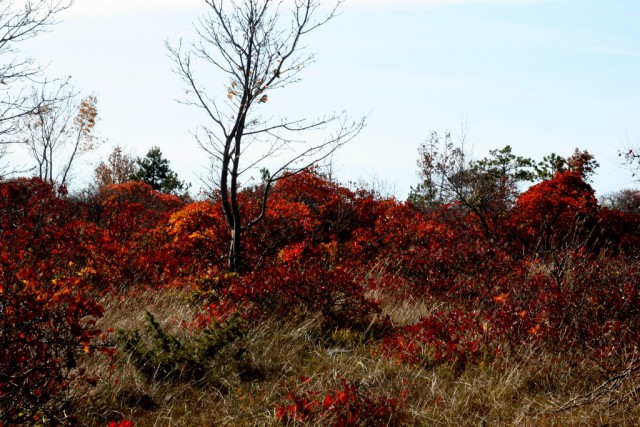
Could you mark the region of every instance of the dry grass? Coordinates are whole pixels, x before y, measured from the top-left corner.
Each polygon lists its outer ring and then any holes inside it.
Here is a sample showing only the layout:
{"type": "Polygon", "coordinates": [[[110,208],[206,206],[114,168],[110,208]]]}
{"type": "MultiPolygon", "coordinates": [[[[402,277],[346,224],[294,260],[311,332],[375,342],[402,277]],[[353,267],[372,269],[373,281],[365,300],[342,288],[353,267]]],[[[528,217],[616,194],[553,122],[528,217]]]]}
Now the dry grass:
{"type": "MultiPolygon", "coordinates": [[[[87,369],[102,379],[96,387],[82,386],[75,389],[72,399],[83,424],[103,426],[111,420],[130,419],[138,426],[230,426],[279,425],[274,409],[292,387],[300,387],[326,394],[340,387],[340,378],[346,378],[366,389],[393,396],[406,389],[408,393],[403,407],[408,416],[408,425],[476,426],[486,425],[551,426],[575,426],[637,425],[640,420],[640,409],[634,387],[638,386],[637,378],[630,378],[598,398],[577,399],[581,404],[567,410],[557,411],[565,403],[588,394],[608,378],[599,367],[587,360],[580,363],[530,347],[495,357],[487,357],[479,363],[460,368],[443,365],[432,368],[403,365],[392,359],[376,355],[377,343],[364,341],[361,334],[349,331],[323,332],[319,318],[283,322],[272,321],[248,330],[247,334],[221,353],[211,367],[218,379],[216,383],[200,384],[176,381],[146,381],[123,351],[115,356],[115,369],[111,370],[105,357],[97,356],[87,361],[87,369]],[[235,361],[232,356],[242,349],[247,352],[241,362],[235,361]],[[309,377],[308,383],[299,383],[300,376],[309,377]]],[[[122,299],[104,299],[106,313],[100,328],[128,329],[144,329],[145,311],[151,311],[166,329],[186,340],[193,334],[180,324],[190,321],[199,311],[188,303],[188,294],[177,291],[150,291],[140,295],[122,299]]],[[[385,309],[397,324],[414,320],[434,309],[423,302],[389,304],[385,309]]]]}

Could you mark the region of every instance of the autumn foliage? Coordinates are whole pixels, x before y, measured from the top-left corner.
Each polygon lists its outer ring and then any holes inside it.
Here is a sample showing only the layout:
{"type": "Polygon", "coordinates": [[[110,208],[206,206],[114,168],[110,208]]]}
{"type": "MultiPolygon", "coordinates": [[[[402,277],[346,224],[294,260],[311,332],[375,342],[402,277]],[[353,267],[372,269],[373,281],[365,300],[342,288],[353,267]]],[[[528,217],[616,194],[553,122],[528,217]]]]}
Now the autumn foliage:
{"type": "MultiPolygon", "coordinates": [[[[96,322],[104,312],[97,301],[105,294],[130,295],[152,288],[175,287],[187,289],[201,308],[199,317],[187,327],[206,331],[232,319],[239,319],[249,328],[272,320],[320,318],[325,340],[332,340],[337,331],[351,331],[372,342],[373,357],[389,358],[403,364],[427,367],[450,365],[459,371],[531,343],[579,359],[592,358],[606,364],[637,347],[640,341],[640,271],[635,257],[640,245],[640,217],[634,213],[599,207],[592,188],[576,172],[558,172],[553,179],[534,185],[518,197],[514,205],[495,217],[491,236],[476,215],[451,202],[425,212],[393,199],[382,199],[365,190],[346,188],[311,170],[278,182],[272,192],[266,218],[245,235],[247,272],[239,274],[225,270],[229,233],[218,202],[185,202],[178,197],[160,193],[139,182],[105,186],[90,197],[76,198],[40,179],[21,179],[0,183],[0,293],[2,320],[0,335],[0,423],[28,422],[59,417],[67,410],[65,396],[74,381],[96,381],[84,375],[82,357],[103,348],[96,322]],[[382,314],[385,304],[406,300],[428,302],[435,310],[411,322],[398,325],[382,314]]],[[[389,425],[407,419],[401,407],[405,395],[381,395],[344,379],[337,390],[317,392],[305,387],[289,390],[275,410],[282,423],[329,420],[334,426],[367,419],[367,425],[389,425]]],[[[255,214],[260,208],[257,189],[242,192],[243,208],[255,214]]]]}
{"type": "Polygon", "coordinates": [[[94,321],[102,315],[102,308],[91,295],[90,287],[83,277],[83,270],[95,228],[85,223],[77,216],[78,206],[58,193],[52,185],[38,179],[11,181],[0,185],[0,232],[2,244],[0,248],[0,312],[2,316],[0,328],[0,400],[1,404],[0,423],[35,423],[41,420],[59,416],[65,408],[64,392],[73,379],[82,378],[82,369],[77,369],[79,354],[92,352],[92,341],[99,332],[94,326],[94,321]]]}
{"type": "MultiPolygon", "coordinates": [[[[284,403],[276,405],[276,417],[286,424],[321,422],[324,425],[335,427],[345,427],[355,425],[365,425],[375,427],[403,425],[407,418],[402,408],[403,400],[406,396],[406,391],[402,391],[396,396],[392,396],[373,392],[360,385],[352,383],[342,377],[340,387],[324,395],[315,390],[299,391],[294,388],[286,394],[284,403]]],[[[305,385],[311,382],[309,378],[303,377],[299,379],[301,384],[305,385]]]]}

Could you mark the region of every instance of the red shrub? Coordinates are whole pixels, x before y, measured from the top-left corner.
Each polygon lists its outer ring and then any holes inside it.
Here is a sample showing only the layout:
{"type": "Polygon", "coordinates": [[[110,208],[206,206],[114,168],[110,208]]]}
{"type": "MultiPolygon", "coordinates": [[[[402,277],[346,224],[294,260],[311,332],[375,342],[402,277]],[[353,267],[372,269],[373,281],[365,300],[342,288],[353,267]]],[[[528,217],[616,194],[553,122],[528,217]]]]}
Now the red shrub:
{"type": "Polygon", "coordinates": [[[354,230],[361,228],[372,227],[375,221],[378,202],[374,201],[372,195],[363,191],[355,192],[327,179],[314,171],[306,171],[278,182],[273,192],[271,200],[271,213],[277,215],[281,206],[305,206],[300,211],[315,223],[306,226],[306,231],[313,227],[313,237],[315,242],[321,241],[325,242],[330,241],[345,242],[350,238],[354,230]]]}
{"type": "MultiPolygon", "coordinates": [[[[301,422],[306,423],[321,423],[328,426],[343,427],[358,425],[375,426],[393,426],[402,425],[408,418],[401,408],[406,396],[406,391],[401,392],[399,396],[389,396],[371,392],[371,390],[342,378],[342,387],[323,396],[320,392],[314,391],[299,392],[295,390],[290,391],[285,397],[286,403],[276,405],[276,417],[285,424],[301,422]]],[[[302,378],[303,382],[308,382],[307,378],[302,378]]]]}
{"type": "Polygon", "coordinates": [[[328,327],[365,327],[369,325],[372,316],[379,311],[379,303],[366,298],[364,286],[348,271],[340,267],[329,269],[312,262],[298,263],[294,261],[263,268],[242,276],[223,274],[201,282],[212,299],[209,311],[214,318],[225,318],[236,312],[253,319],[292,317],[296,315],[306,315],[321,314],[328,327]]]}
{"type": "Polygon", "coordinates": [[[102,316],[102,308],[89,296],[84,282],[78,277],[60,277],[49,262],[42,262],[33,268],[27,267],[19,268],[7,253],[2,253],[0,264],[0,311],[2,316],[0,332],[0,423],[33,423],[44,416],[50,418],[59,415],[64,408],[65,401],[64,397],[72,379],[79,352],[90,352],[92,339],[100,332],[93,327],[96,319],[102,316]]]}
{"type": "Polygon", "coordinates": [[[386,267],[386,275],[382,287],[392,291],[402,298],[410,297],[419,298],[432,296],[440,298],[446,296],[461,302],[485,297],[488,290],[493,287],[496,279],[509,270],[512,259],[504,245],[487,238],[478,226],[476,219],[449,206],[445,206],[428,214],[415,212],[402,205],[395,204],[382,214],[376,223],[375,232],[381,248],[378,258],[386,267]]]}
{"type": "Polygon", "coordinates": [[[159,224],[165,224],[171,214],[184,205],[183,200],[176,196],[162,193],[154,190],[147,183],[132,181],[128,183],[104,186],[95,197],[100,206],[98,218],[98,223],[103,224],[113,238],[119,242],[125,242],[142,235],[159,224]]]}
{"type": "Polygon", "coordinates": [[[566,301],[559,314],[566,339],[573,342],[575,346],[586,347],[600,351],[605,348],[609,351],[629,350],[640,346],[640,271],[638,264],[622,257],[613,257],[594,260],[583,256],[580,252],[572,256],[571,275],[563,282],[560,290],[566,301]]]}
{"type": "Polygon", "coordinates": [[[418,322],[407,326],[402,330],[384,340],[382,347],[383,353],[406,363],[432,366],[444,363],[459,363],[464,364],[475,359],[481,355],[481,343],[483,335],[483,330],[482,326],[472,313],[464,312],[460,310],[453,310],[447,313],[441,312],[424,317],[418,322]]]}
{"type": "Polygon", "coordinates": [[[592,232],[596,222],[598,209],[597,201],[594,191],[590,185],[585,182],[580,174],[570,171],[557,172],[552,180],[544,181],[531,187],[520,196],[512,213],[512,221],[528,248],[532,248],[536,245],[541,249],[547,249],[572,239],[578,243],[592,232]]]}
{"type": "Polygon", "coordinates": [[[98,332],[93,325],[94,320],[102,315],[102,309],[95,301],[85,278],[97,242],[102,236],[100,230],[84,221],[84,213],[73,201],[58,193],[53,185],[37,179],[19,179],[0,183],[0,398],[1,407],[0,423],[34,423],[43,417],[55,417],[63,411],[66,391],[74,376],[82,376],[75,369],[79,352],[90,350],[91,340],[98,332]]]}
{"type": "Polygon", "coordinates": [[[95,197],[97,208],[96,221],[106,232],[108,241],[103,240],[100,248],[105,256],[100,256],[94,266],[94,272],[98,275],[94,280],[100,284],[101,288],[111,288],[124,289],[133,286],[160,286],[171,282],[175,276],[181,260],[171,256],[171,252],[167,250],[168,239],[167,234],[167,223],[172,213],[184,205],[183,200],[176,196],[165,194],[154,190],[147,184],[140,182],[127,182],[127,183],[103,187],[95,197]]]}
{"type": "Polygon", "coordinates": [[[183,254],[193,264],[197,265],[202,264],[197,270],[211,264],[214,265],[225,260],[230,234],[222,213],[221,205],[204,202],[188,204],[171,216],[168,223],[168,234],[172,241],[171,245],[176,253],[183,254]]]}
{"type": "Polygon", "coordinates": [[[605,208],[601,208],[598,213],[598,219],[601,232],[602,246],[608,250],[634,256],[640,248],[640,214],[636,213],[629,213],[605,208]]]}
{"type": "Polygon", "coordinates": [[[576,351],[589,354],[629,349],[640,344],[640,312],[636,309],[640,304],[640,271],[635,263],[622,256],[593,258],[586,250],[566,250],[562,256],[564,264],[552,264],[547,261],[524,262],[505,275],[497,282],[493,297],[493,304],[484,308],[490,338],[509,342],[514,345],[533,340],[559,352],[576,351]]]}

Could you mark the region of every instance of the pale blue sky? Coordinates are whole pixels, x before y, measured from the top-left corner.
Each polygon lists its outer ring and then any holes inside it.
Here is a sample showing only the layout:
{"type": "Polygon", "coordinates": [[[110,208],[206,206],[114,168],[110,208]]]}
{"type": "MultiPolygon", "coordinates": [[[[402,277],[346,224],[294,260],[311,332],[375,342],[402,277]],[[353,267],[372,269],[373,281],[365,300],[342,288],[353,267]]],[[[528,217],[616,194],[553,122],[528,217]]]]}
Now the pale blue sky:
{"type": "MultiPolygon", "coordinates": [[[[310,116],[346,109],[354,117],[369,114],[368,125],[358,138],[336,154],[334,161],[338,176],[343,180],[382,180],[402,198],[417,181],[417,148],[431,130],[457,132],[465,121],[468,129],[468,142],[477,158],[486,155],[489,149],[511,145],[517,154],[538,158],[551,152],[569,156],[576,147],[590,150],[602,165],[593,185],[600,194],[634,185],[630,173],[620,167],[617,152],[629,144],[640,145],[640,3],[636,0],[395,0],[347,0],[340,16],[306,40],[310,50],[317,53],[317,61],[303,73],[303,82],[272,95],[268,113],[310,116]]],[[[41,35],[23,46],[25,51],[49,66],[48,73],[55,76],[72,75],[81,90],[98,93],[102,136],[108,139],[100,154],[106,155],[115,143],[127,147],[133,155],[144,155],[153,144],[159,146],[180,176],[198,186],[196,174],[202,175],[208,161],[190,134],[202,119],[198,112],[173,102],[183,94],[181,81],[170,70],[172,65],[163,46],[164,40],[193,39],[192,23],[205,8],[204,0],[78,0],[51,33],[41,35]]],[[[77,183],[90,178],[91,165],[82,165],[77,168],[77,183]]],[[[224,81],[207,83],[225,96],[224,81]]]]}

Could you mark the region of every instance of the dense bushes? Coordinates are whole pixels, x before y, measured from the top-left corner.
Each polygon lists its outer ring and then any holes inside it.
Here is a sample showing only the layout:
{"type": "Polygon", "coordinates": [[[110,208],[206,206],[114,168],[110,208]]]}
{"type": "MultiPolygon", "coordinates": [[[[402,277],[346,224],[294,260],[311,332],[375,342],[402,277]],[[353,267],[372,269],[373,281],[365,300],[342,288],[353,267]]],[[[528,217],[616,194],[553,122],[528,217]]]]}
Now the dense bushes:
{"type": "Polygon", "coordinates": [[[91,351],[93,338],[100,332],[94,328],[95,320],[102,315],[102,309],[92,296],[89,287],[83,277],[83,268],[87,263],[85,256],[90,254],[90,241],[95,231],[93,227],[84,224],[71,201],[58,194],[53,186],[38,179],[0,183],[0,369],[0,424],[51,422],[62,417],[66,402],[66,393],[72,381],[84,375],[78,368],[80,354],[91,351]]]}
{"type": "MultiPolygon", "coordinates": [[[[214,325],[241,317],[249,327],[271,319],[320,318],[325,338],[339,331],[365,332],[383,324],[385,333],[376,335],[375,354],[426,367],[450,364],[459,368],[528,343],[583,358],[605,359],[631,350],[640,344],[640,271],[636,255],[640,244],[640,221],[637,214],[599,207],[590,186],[575,172],[565,171],[530,188],[493,218],[490,234],[477,214],[454,203],[432,206],[427,212],[392,199],[382,200],[363,190],[349,190],[311,171],[277,182],[264,221],[251,228],[244,238],[246,272],[240,275],[224,270],[229,234],[218,203],[191,203],[154,191],[143,183],[129,183],[107,187],[85,200],[73,199],[43,180],[25,179],[0,183],[0,296],[2,315],[0,374],[0,399],[3,405],[2,422],[27,422],[61,413],[71,380],[82,377],[78,355],[91,350],[98,332],[93,323],[103,313],[95,298],[104,293],[134,293],[149,287],[188,286],[203,311],[195,323],[207,337],[193,348],[167,334],[150,318],[151,342],[135,332],[121,333],[120,348],[128,352],[145,377],[201,379],[207,377],[209,357],[242,334],[206,335],[214,325]],[[378,316],[384,304],[405,300],[429,301],[434,310],[407,324],[395,324],[378,316]],[[162,371],[146,372],[151,363],[162,371]]],[[[364,416],[362,410],[381,414],[376,420],[397,419],[395,401],[382,396],[366,395],[346,381],[343,388],[320,399],[310,392],[291,392],[277,411],[283,422],[327,417],[338,423],[364,416]]],[[[251,191],[246,191],[244,209],[259,209],[251,191]]]]}
{"type": "Polygon", "coordinates": [[[256,320],[271,318],[290,318],[301,315],[305,316],[322,315],[326,328],[366,328],[373,319],[373,315],[379,311],[378,303],[366,297],[366,287],[351,272],[341,267],[327,269],[315,263],[290,263],[263,268],[243,276],[225,274],[215,277],[208,281],[205,289],[208,293],[208,310],[212,318],[221,320],[239,312],[246,318],[256,320]]]}
{"type": "MultiPolygon", "coordinates": [[[[362,385],[351,383],[347,379],[341,378],[341,387],[323,395],[315,390],[300,391],[295,388],[289,391],[285,397],[284,403],[276,405],[276,417],[286,425],[301,423],[305,424],[320,423],[324,425],[335,427],[343,427],[358,425],[375,427],[403,425],[408,418],[402,407],[403,400],[406,396],[405,392],[400,392],[398,396],[391,396],[373,392],[362,385]]],[[[300,379],[303,384],[307,384],[310,380],[304,377],[300,379]]]]}
{"type": "Polygon", "coordinates": [[[593,238],[593,232],[597,221],[598,207],[594,191],[583,179],[579,174],[571,171],[558,172],[552,180],[545,181],[533,186],[520,196],[512,213],[512,222],[528,249],[532,250],[534,244],[539,251],[553,251],[566,244],[583,245],[587,243],[585,239],[593,238]]]}

